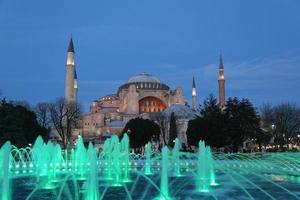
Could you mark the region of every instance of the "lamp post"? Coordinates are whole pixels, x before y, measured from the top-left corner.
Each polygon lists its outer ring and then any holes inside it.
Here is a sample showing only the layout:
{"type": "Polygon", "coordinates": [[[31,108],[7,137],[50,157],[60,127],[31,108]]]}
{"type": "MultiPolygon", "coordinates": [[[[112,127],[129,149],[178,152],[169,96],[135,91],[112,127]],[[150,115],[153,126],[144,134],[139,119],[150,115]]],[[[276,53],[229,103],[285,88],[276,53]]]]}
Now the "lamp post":
{"type": "Polygon", "coordinates": [[[271,127],[272,131],[276,130],[275,129],[275,124],[272,124],[271,127]]]}
{"type": "MultiPolygon", "coordinates": [[[[275,136],[274,132],[275,133],[275,127],[276,127],[274,123],[272,123],[272,125],[271,125],[272,135],[273,135],[274,139],[277,137],[277,135],[275,136]]],[[[275,149],[277,149],[277,144],[275,145],[275,149]]],[[[276,143],[278,143],[276,142],[276,143]]],[[[275,142],[274,142],[275,143],[275,142]]],[[[273,147],[274,147],[274,146],[273,147]]]]}

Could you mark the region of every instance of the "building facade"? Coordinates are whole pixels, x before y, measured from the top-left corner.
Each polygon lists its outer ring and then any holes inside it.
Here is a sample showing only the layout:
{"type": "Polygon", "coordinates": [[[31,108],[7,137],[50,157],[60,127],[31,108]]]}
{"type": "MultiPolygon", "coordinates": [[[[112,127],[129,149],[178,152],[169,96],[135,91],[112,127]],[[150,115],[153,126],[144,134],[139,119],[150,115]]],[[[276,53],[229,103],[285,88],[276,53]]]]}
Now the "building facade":
{"type": "Polygon", "coordinates": [[[110,94],[102,97],[92,102],[89,113],[82,117],[82,121],[81,130],[78,130],[78,134],[80,133],[86,137],[90,137],[91,138],[100,136],[100,135],[109,133],[111,134],[120,133],[123,129],[127,122],[131,119],[139,117],[153,119],[162,113],[167,108],[174,104],[185,105],[185,100],[183,94],[183,90],[179,88],[172,90],[155,76],[146,73],[142,73],[132,77],[125,83],[118,88],[115,94],[110,94]]]}
{"type": "MultiPolygon", "coordinates": [[[[155,120],[165,115],[167,121],[171,113],[174,112],[178,119],[177,121],[179,128],[178,136],[183,144],[187,144],[185,132],[187,127],[188,121],[196,117],[195,113],[197,109],[196,90],[196,86],[194,76],[192,82],[192,108],[187,107],[183,94],[183,90],[179,87],[172,90],[169,86],[153,75],[144,72],[131,77],[123,84],[118,88],[114,94],[109,94],[99,98],[91,103],[89,112],[82,116],[78,128],[74,129],[73,138],[74,142],[80,134],[87,140],[96,140],[104,137],[108,137],[112,134],[120,134],[128,121],[131,119],[139,117],[155,120]]],[[[65,96],[66,101],[77,102],[77,95],[78,91],[76,67],[75,62],[75,53],[72,37],[68,47],[67,56],[66,73],[65,96]]],[[[219,104],[223,109],[225,106],[225,84],[223,62],[222,57],[220,54],[219,73],[219,104]]]]}

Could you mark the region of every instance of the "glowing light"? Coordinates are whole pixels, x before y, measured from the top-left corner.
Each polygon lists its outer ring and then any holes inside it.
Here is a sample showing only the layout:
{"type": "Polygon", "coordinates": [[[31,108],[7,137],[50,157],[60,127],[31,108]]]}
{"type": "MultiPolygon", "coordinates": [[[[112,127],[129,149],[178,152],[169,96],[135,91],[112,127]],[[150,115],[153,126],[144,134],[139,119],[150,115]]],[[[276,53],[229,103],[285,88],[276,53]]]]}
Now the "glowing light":
{"type": "Polygon", "coordinates": [[[208,193],[210,191],[207,189],[201,189],[200,192],[204,193],[208,193]]]}
{"type": "Polygon", "coordinates": [[[192,92],[192,96],[196,96],[196,91],[194,89],[192,92]]]}

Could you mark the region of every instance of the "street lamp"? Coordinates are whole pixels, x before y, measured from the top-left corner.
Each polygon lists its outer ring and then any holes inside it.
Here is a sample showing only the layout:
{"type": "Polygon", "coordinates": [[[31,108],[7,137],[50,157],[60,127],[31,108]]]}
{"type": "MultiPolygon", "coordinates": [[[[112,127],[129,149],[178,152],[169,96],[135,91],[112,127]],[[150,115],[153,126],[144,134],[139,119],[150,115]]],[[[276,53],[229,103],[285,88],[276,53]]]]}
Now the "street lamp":
{"type": "Polygon", "coordinates": [[[273,131],[275,128],[275,124],[272,124],[271,127],[273,131]]]}

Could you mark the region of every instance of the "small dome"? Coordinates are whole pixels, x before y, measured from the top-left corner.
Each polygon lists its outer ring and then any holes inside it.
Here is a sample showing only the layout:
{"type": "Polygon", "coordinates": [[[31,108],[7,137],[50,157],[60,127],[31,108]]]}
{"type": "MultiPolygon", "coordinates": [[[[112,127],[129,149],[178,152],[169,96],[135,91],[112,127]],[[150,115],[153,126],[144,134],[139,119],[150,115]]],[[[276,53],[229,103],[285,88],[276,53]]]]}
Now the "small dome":
{"type": "Polygon", "coordinates": [[[126,82],[129,83],[138,83],[142,82],[155,83],[161,83],[161,81],[156,77],[152,75],[148,74],[144,72],[140,74],[132,77],[126,82]]]}
{"type": "Polygon", "coordinates": [[[183,119],[190,120],[196,118],[196,113],[190,108],[186,106],[179,104],[174,104],[164,110],[163,114],[169,117],[171,116],[172,112],[174,112],[176,118],[179,119],[183,119]]]}

